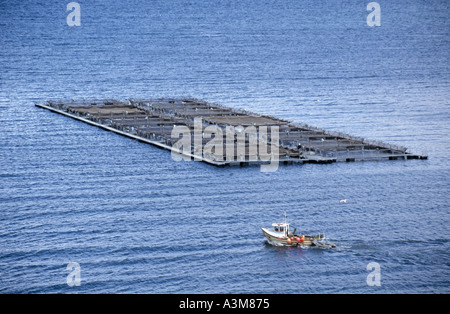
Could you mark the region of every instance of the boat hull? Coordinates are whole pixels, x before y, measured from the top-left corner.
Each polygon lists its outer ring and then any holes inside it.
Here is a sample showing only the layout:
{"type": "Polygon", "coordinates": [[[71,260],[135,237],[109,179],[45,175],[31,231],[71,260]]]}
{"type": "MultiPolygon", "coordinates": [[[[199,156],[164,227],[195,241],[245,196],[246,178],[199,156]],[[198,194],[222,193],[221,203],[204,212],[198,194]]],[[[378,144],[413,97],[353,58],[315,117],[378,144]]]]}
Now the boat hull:
{"type": "Polygon", "coordinates": [[[308,236],[304,236],[304,242],[298,241],[295,239],[301,237],[301,235],[296,235],[292,234],[291,237],[281,236],[272,234],[271,232],[264,228],[261,228],[263,232],[264,236],[265,236],[269,243],[276,245],[285,246],[312,246],[314,240],[321,240],[325,237],[322,235],[308,236]],[[291,239],[292,238],[291,242],[287,239],[291,239]]]}

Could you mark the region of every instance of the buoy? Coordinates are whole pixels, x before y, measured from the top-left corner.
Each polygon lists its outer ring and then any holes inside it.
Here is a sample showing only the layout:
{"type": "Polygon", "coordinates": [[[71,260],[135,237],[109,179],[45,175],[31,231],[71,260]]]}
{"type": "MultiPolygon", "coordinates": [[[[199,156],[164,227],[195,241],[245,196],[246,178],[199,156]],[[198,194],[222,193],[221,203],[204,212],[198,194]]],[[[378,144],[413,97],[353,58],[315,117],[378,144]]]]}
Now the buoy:
{"type": "Polygon", "coordinates": [[[304,235],[302,235],[300,239],[300,242],[303,243],[305,239],[304,235]]]}
{"type": "Polygon", "coordinates": [[[291,238],[289,238],[285,241],[287,241],[287,244],[291,244],[292,242],[291,238]]]}
{"type": "Polygon", "coordinates": [[[297,237],[296,240],[297,242],[301,242],[301,241],[300,237],[297,237]]]}

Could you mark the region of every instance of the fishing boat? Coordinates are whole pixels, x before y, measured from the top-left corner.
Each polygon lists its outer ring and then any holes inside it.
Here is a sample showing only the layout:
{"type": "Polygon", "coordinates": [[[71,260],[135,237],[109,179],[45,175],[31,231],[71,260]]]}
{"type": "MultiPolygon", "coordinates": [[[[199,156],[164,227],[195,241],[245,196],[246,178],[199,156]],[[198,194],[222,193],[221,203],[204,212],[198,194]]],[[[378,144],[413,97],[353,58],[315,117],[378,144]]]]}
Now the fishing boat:
{"type": "Polygon", "coordinates": [[[336,247],[332,244],[326,243],[324,240],[325,237],[324,234],[311,235],[295,234],[295,228],[293,233],[292,231],[291,233],[289,224],[285,221],[281,223],[272,223],[272,229],[265,228],[261,228],[264,235],[270,244],[282,246],[316,246],[322,248],[331,248],[336,247]]]}

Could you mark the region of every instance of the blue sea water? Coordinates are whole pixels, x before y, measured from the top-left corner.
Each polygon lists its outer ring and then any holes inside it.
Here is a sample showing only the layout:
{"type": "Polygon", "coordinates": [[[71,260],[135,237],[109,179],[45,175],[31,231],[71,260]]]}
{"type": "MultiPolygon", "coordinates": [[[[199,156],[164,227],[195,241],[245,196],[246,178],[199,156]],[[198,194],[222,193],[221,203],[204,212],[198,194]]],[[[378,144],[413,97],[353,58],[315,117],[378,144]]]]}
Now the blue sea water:
{"type": "Polygon", "coordinates": [[[227,0],[80,1],[82,26],[69,27],[66,22],[68,1],[0,1],[0,293],[398,293],[450,293],[449,222],[450,156],[450,4],[447,0],[381,1],[381,27],[367,26],[367,1],[227,0]],[[35,107],[35,103],[51,99],[180,97],[187,96],[329,129],[409,147],[414,153],[429,155],[429,160],[385,161],[321,165],[283,166],[273,173],[261,173],[259,167],[216,168],[199,162],[174,162],[168,152],[35,107]],[[306,233],[324,232],[338,247],[333,250],[275,247],[266,243],[260,228],[282,220],[285,211],[291,225],[306,233]],[[82,285],[72,287],[67,284],[69,262],[80,264],[82,285]],[[380,265],[380,286],[369,286],[367,265],[374,262],[380,265]]]}

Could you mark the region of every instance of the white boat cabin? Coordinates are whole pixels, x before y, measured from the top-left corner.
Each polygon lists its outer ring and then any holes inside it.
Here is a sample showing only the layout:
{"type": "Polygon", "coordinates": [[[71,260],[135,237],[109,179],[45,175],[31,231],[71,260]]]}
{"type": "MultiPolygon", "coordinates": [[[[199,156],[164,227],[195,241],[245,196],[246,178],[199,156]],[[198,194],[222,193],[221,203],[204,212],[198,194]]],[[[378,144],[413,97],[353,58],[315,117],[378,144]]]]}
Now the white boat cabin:
{"type": "Polygon", "coordinates": [[[289,224],[287,223],[273,223],[272,226],[274,228],[272,232],[277,236],[288,237],[289,231],[289,224]]]}

